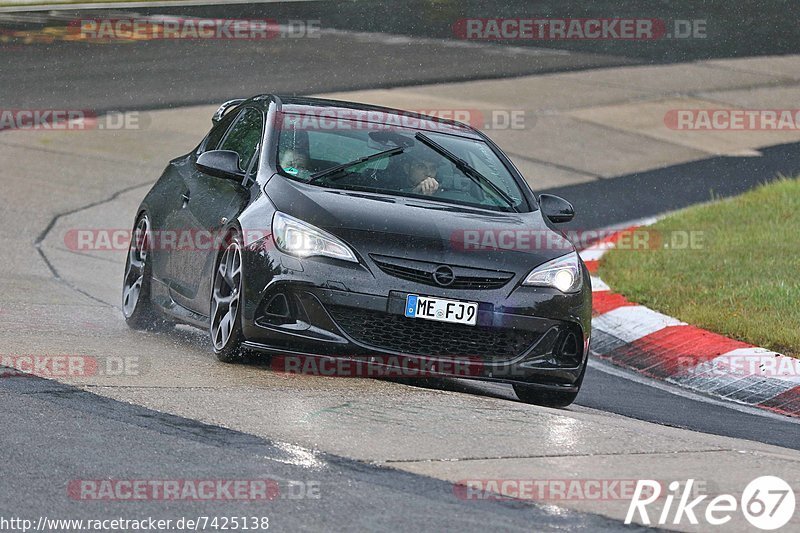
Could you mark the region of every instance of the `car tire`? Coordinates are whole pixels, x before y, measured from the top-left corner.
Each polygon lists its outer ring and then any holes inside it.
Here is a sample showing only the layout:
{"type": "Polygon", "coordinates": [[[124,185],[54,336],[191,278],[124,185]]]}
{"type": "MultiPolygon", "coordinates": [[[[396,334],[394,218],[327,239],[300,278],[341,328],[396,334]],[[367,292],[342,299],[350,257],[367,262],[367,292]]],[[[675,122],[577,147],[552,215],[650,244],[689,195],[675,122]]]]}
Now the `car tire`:
{"type": "Polygon", "coordinates": [[[518,397],[522,402],[549,407],[560,408],[566,407],[572,404],[575,400],[578,394],[584,378],[588,364],[587,360],[575,385],[576,391],[555,391],[536,387],[531,385],[513,384],[514,391],[518,397]]]}
{"type": "Polygon", "coordinates": [[[554,391],[546,390],[533,386],[513,384],[513,388],[520,401],[527,403],[550,407],[566,407],[573,403],[579,392],[554,391]]]}
{"type": "Polygon", "coordinates": [[[242,346],[243,338],[241,319],[242,308],[241,304],[242,284],[242,241],[238,232],[232,232],[226,241],[226,246],[224,250],[219,256],[215,264],[214,277],[209,313],[210,335],[215,354],[220,362],[231,363],[236,363],[245,361],[245,353],[242,346]]]}
{"type": "Polygon", "coordinates": [[[150,252],[151,238],[151,230],[149,217],[144,213],[139,216],[136,222],[129,247],[123,283],[122,300],[122,309],[127,325],[133,330],[164,331],[169,330],[174,324],[168,320],[156,309],[151,300],[152,261],[150,252]]]}

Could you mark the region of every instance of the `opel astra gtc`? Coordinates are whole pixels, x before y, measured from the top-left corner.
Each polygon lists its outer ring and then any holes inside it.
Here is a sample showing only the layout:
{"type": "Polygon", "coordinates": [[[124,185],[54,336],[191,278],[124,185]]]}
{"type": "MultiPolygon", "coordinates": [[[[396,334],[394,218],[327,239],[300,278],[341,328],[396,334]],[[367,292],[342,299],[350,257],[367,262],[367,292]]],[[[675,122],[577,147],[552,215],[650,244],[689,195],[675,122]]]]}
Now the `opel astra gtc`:
{"type": "Polygon", "coordinates": [[[555,195],[535,195],[508,157],[482,132],[458,122],[386,108],[319,99],[264,95],[224,103],[214,115],[212,129],[195,150],[170,162],[137,211],[123,286],[123,311],[128,324],[135,329],[159,328],[178,322],[209,329],[215,353],[224,362],[240,361],[246,351],[327,360],[411,361],[426,365],[432,375],[454,375],[453,368],[467,369],[457,376],[511,383],[522,401],[565,407],[575,399],[585,372],[590,334],[591,290],[588,272],[572,245],[553,227],[574,218],[573,206],[555,195]]]}

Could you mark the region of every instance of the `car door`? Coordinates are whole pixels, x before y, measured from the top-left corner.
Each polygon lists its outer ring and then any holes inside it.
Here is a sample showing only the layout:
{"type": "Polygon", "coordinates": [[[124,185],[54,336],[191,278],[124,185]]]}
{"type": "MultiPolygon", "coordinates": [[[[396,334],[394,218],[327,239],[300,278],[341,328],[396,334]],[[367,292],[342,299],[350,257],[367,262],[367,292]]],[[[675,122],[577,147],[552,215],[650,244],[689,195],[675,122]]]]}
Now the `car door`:
{"type": "MultiPolygon", "coordinates": [[[[216,259],[222,231],[230,220],[234,220],[249,202],[249,189],[244,186],[242,181],[211,176],[199,170],[194,163],[199,154],[195,154],[191,163],[183,174],[184,186],[181,196],[182,207],[175,215],[173,223],[177,234],[176,244],[171,255],[170,268],[170,293],[174,301],[184,307],[205,316],[208,312],[211,280],[205,274],[210,270],[208,265],[216,259]]],[[[205,151],[216,149],[235,151],[239,156],[240,169],[246,173],[257,168],[254,164],[263,134],[264,118],[261,110],[248,107],[239,111],[218,143],[206,143],[205,151]]],[[[250,180],[249,174],[243,179],[250,180]]]]}

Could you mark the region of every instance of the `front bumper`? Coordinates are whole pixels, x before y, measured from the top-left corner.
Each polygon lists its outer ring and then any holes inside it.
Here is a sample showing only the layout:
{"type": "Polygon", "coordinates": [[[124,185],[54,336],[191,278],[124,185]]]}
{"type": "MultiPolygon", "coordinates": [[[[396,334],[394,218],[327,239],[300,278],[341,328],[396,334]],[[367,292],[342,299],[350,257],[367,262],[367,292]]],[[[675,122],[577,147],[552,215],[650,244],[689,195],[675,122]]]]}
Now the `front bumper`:
{"type": "Polygon", "coordinates": [[[274,249],[245,251],[243,330],[247,348],[275,355],[293,358],[312,357],[322,361],[344,359],[369,363],[370,367],[391,367],[402,361],[423,372],[414,375],[458,377],[538,385],[544,388],[571,391],[579,387],[587,359],[591,314],[591,292],[588,281],[581,292],[565,295],[555,290],[520,286],[511,281],[506,287],[493,290],[447,290],[389,276],[368,264],[347,264],[323,258],[300,261],[274,249]],[[405,299],[408,294],[418,294],[479,303],[477,326],[467,326],[404,317],[405,299]]]}

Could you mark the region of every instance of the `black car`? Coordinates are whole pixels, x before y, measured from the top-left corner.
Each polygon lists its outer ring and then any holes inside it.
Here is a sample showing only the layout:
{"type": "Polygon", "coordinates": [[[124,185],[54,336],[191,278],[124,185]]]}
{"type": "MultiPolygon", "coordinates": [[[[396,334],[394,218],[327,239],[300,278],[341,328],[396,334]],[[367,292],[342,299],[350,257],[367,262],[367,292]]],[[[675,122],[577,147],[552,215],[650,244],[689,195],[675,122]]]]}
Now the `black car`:
{"type": "Polygon", "coordinates": [[[557,196],[534,194],[513,164],[485,134],[458,122],[386,108],[321,99],[266,95],[224,103],[214,116],[212,129],[194,151],[171,161],[138,210],[124,278],[123,311],[129,326],[138,329],[165,328],[177,322],[208,328],[219,360],[232,363],[253,352],[326,361],[361,361],[390,366],[412,362],[436,375],[454,375],[512,383],[522,401],[558,406],[570,405],[579,391],[586,368],[591,324],[591,291],[589,274],[574,248],[552,225],[573,219],[572,205],[557,196]]]}

